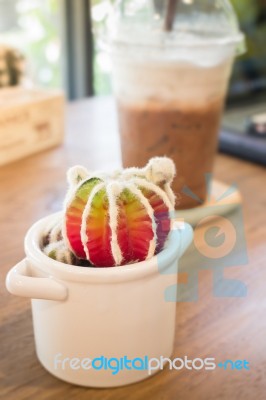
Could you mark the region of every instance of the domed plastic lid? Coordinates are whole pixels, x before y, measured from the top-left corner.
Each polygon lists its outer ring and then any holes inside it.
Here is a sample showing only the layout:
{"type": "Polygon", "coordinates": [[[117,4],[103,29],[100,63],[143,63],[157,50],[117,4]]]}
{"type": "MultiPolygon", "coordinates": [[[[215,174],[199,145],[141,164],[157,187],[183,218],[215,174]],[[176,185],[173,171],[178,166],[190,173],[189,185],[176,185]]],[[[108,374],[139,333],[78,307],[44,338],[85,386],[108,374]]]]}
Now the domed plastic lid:
{"type": "Polygon", "coordinates": [[[232,46],[237,55],[243,53],[245,49],[244,36],[240,31],[236,15],[229,1],[230,0],[118,0],[115,3],[112,11],[107,20],[105,36],[107,43],[113,45],[121,47],[130,46],[138,46],[139,51],[143,47],[166,49],[197,47],[232,46]]]}

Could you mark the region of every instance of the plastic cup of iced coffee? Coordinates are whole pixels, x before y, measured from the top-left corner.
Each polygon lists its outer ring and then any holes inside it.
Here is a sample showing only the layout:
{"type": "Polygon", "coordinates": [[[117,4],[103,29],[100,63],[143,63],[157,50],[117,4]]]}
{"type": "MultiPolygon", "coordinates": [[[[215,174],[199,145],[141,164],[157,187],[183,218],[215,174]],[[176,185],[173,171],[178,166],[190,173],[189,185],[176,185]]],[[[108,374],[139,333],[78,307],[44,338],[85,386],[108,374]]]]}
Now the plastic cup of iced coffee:
{"type": "Polygon", "coordinates": [[[199,205],[198,201],[184,194],[184,188],[189,188],[203,203],[206,198],[206,175],[212,173],[218,138],[219,127],[234,58],[244,50],[244,38],[239,29],[235,14],[228,0],[211,1],[207,0],[127,0],[116,2],[107,24],[109,45],[113,66],[113,87],[117,103],[123,167],[137,166],[142,167],[153,156],[170,156],[176,164],[177,174],[173,186],[174,190],[178,197],[180,209],[192,208],[199,205]]]}

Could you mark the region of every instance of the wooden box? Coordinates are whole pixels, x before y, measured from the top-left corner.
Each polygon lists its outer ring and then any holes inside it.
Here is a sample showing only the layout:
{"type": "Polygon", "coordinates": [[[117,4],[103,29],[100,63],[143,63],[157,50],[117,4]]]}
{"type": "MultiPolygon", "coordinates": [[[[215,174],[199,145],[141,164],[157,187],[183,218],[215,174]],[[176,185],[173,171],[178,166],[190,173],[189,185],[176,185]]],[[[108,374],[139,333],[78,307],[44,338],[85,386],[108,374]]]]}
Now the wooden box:
{"type": "Polygon", "coordinates": [[[62,92],[40,89],[31,89],[19,87],[3,89],[0,90],[0,165],[3,165],[34,153],[62,143],[64,135],[64,97],[62,92]]]}

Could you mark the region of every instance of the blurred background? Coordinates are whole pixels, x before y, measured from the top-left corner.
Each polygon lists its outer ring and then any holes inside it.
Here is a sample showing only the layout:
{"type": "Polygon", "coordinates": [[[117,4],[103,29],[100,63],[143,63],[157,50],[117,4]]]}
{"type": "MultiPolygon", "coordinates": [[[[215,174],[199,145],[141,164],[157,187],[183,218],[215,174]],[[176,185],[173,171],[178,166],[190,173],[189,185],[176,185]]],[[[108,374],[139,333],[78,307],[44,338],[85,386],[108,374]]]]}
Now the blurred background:
{"type": "MultiPolygon", "coordinates": [[[[100,44],[97,33],[104,24],[113,0],[0,0],[0,87],[15,86],[21,82],[23,87],[37,87],[45,89],[61,89],[70,101],[91,96],[108,95],[112,93],[111,82],[111,62],[108,54],[100,44]],[[5,46],[13,48],[15,50],[6,53],[5,46]]],[[[266,48],[265,44],[266,32],[266,0],[230,0],[239,20],[240,28],[246,36],[246,52],[235,60],[226,101],[226,110],[220,131],[219,146],[220,151],[258,163],[266,165],[266,48]]],[[[2,105],[6,102],[6,98],[1,95],[2,105]]]]}
{"type": "Polygon", "coordinates": [[[93,94],[110,94],[110,62],[107,55],[99,49],[97,41],[93,42],[91,36],[91,19],[96,27],[102,24],[106,16],[110,4],[109,0],[79,0],[75,1],[61,0],[0,0],[0,45],[10,45],[20,50],[27,57],[27,73],[30,80],[44,87],[59,88],[65,89],[71,99],[93,94]]]}
{"type": "MultiPolygon", "coordinates": [[[[96,38],[92,39],[91,30],[91,25],[97,30],[104,22],[110,6],[111,0],[13,0],[0,0],[0,44],[9,44],[22,51],[28,59],[27,67],[30,81],[45,87],[57,87],[65,89],[70,100],[91,95],[102,95],[111,93],[110,76],[110,61],[108,56],[100,46],[96,38]]],[[[250,94],[265,95],[266,87],[266,48],[265,44],[266,30],[266,0],[231,0],[239,19],[241,28],[246,35],[247,52],[239,58],[235,64],[230,87],[228,99],[229,103],[236,101],[248,99],[250,94]]]]}

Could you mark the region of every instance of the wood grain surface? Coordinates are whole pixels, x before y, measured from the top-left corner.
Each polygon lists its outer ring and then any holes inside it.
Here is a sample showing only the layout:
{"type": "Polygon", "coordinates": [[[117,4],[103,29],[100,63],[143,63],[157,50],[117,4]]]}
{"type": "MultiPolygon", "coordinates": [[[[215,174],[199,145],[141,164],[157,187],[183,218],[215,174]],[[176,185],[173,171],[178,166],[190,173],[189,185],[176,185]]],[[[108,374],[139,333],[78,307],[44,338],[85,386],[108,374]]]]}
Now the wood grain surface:
{"type": "MultiPolygon", "coordinates": [[[[177,303],[177,313],[174,357],[213,357],[217,360],[234,359],[247,359],[250,363],[250,370],[224,370],[218,368],[212,371],[170,371],[166,369],[154,377],[140,383],[120,388],[103,390],[78,387],[59,381],[43,369],[36,358],[29,300],[7,294],[4,283],[7,270],[24,257],[23,240],[25,233],[34,221],[61,208],[66,189],[65,171],[70,165],[83,164],[90,168],[117,168],[120,164],[119,141],[117,133],[113,101],[104,97],[74,103],[68,106],[65,145],[0,168],[0,223],[1,229],[0,252],[1,268],[0,363],[0,398],[7,400],[59,399],[128,400],[143,399],[168,400],[172,399],[187,400],[266,400],[266,383],[265,379],[266,361],[266,300],[265,296],[266,268],[266,171],[263,167],[223,155],[216,156],[215,177],[229,184],[236,182],[243,196],[243,214],[249,261],[245,265],[228,267],[224,272],[227,278],[238,279],[247,284],[248,296],[241,298],[221,298],[213,296],[213,270],[198,269],[196,256],[188,253],[191,274],[198,274],[198,299],[194,301],[181,301],[177,303]]],[[[186,282],[186,272],[180,272],[180,282],[186,282]]]]}

